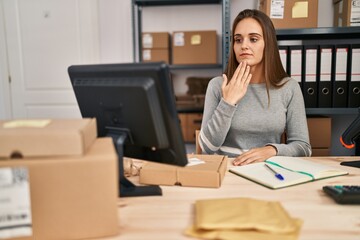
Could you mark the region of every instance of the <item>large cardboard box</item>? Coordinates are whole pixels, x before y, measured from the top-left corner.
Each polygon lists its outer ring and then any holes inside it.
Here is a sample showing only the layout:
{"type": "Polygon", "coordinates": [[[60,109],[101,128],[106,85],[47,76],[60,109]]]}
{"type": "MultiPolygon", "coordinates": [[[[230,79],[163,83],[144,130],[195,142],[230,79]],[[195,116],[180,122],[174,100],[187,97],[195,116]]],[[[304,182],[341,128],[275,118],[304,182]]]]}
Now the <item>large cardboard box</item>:
{"type": "Polygon", "coordinates": [[[142,61],[145,62],[156,62],[163,61],[169,64],[170,62],[170,34],[167,32],[146,32],[142,33],[142,61]]]}
{"type": "Polygon", "coordinates": [[[111,138],[98,138],[84,156],[50,157],[19,159],[0,159],[0,198],[1,202],[0,209],[1,223],[0,236],[7,229],[9,239],[29,240],[31,239],[42,240],[63,239],[61,240],[98,238],[118,234],[118,212],[117,203],[118,191],[117,156],[111,138]],[[15,216],[6,221],[3,216],[15,216]],[[16,216],[22,216],[22,219],[15,219],[16,216]],[[21,230],[24,237],[18,236],[21,230]],[[10,180],[6,184],[6,177],[10,180]]]}
{"type": "Polygon", "coordinates": [[[172,38],[172,48],[173,52],[172,57],[172,64],[217,64],[217,36],[216,31],[178,31],[173,33],[172,38]]]}
{"type": "Polygon", "coordinates": [[[334,8],[334,27],[351,26],[360,26],[360,1],[358,0],[333,0],[334,8]]]}
{"type": "Polygon", "coordinates": [[[318,0],[286,0],[282,1],[264,0],[260,0],[259,9],[264,12],[269,16],[273,23],[276,29],[287,28],[316,28],[318,23],[318,0]]]}
{"type": "Polygon", "coordinates": [[[0,158],[21,157],[59,156],[70,155],[83,155],[97,137],[97,133],[96,118],[92,119],[57,119],[49,120],[45,119],[31,120],[18,120],[0,121],[0,158]]]}
{"type": "Polygon", "coordinates": [[[198,160],[203,161],[203,163],[184,167],[180,167],[152,162],[146,162],[140,171],[140,184],[161,185],[177,185],[191,187],[205,187],[216,188],[220,187],[227,167],[227,157],[219,155],[189,155],[190,162],[197,162],[198,160]]]}

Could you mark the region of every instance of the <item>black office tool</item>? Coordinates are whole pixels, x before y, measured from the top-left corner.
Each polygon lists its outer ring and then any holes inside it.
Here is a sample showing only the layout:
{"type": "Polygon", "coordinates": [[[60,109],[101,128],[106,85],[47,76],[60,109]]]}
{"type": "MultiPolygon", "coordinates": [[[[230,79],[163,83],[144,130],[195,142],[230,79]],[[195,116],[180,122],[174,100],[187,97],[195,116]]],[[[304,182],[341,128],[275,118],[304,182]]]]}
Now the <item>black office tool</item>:
{"type": "Polygon", "coordinates": [[[360,185],[336,185],[334,186],[325,186],[323,187],[323,191],[325,192],[338,203],[343,204],[360,204],[360,185]]]}
{"type": "Polygon", "coordinates": [[[334,46],[332,45],[321,45],[320,48],[320,78],[318,84],[318,107],[323,108],[327,108],[332,107],[332,89],[331,78],[332,72],[333,58],[334,46]]]}
{"type": "Polygon", "coordinates": [[[340,163],[340,165],[354,167],[360,168],[360,158],[359,160],[351,161],[345,161],[340,163]]]}

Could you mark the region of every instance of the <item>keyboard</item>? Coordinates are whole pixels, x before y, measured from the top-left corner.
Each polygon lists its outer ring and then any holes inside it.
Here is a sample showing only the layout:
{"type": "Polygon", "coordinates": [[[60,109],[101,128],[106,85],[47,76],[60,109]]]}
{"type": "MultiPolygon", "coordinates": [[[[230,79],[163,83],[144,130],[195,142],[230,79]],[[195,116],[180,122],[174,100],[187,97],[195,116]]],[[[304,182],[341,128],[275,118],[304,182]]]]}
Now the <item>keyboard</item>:
{"type": "Polygon", "coordinates": [[[343,204],[360,204],[360,185],[337,185],[333,186],[324,186],[322,190],[326,193],[338,203],[343,204]]]}

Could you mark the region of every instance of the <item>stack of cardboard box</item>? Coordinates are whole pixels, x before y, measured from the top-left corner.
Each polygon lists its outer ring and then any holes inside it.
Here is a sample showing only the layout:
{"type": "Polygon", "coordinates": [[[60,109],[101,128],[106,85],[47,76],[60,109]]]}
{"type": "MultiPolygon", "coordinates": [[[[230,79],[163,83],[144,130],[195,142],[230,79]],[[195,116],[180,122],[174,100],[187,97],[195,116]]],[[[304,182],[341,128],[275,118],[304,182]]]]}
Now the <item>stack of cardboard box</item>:
{"type": "Polygon", "coordinates": [[[170,49],[170,36],[168,32],[146,32],[142,33],[142,62],[153,62],[164,61],[169,64],[176,64],[180,65],[193,64],[217,64],[217,35],[215,30],[211,30],[209,31],[177,31],[172,34],[172,43],[170,49]]]}
{"type": "Polygon", "coordinates": [[[117,155],[111,138],[97,138],[96,119],[75,119],[73,120],[28,120],[0,121],[0,227],[0,238],[11,239],[34,239],[38,240],[61,239],[66,240],[95,238],[118,234],[117,200],[118,196],[117,155]]]}
{"type": "Polygon", "coordinates": [[[156,62],[163,61],[169,64],[170,62],[170,36],[168,32],[144,32],[142,35],[142,61],[145,62],[156,62]]]}

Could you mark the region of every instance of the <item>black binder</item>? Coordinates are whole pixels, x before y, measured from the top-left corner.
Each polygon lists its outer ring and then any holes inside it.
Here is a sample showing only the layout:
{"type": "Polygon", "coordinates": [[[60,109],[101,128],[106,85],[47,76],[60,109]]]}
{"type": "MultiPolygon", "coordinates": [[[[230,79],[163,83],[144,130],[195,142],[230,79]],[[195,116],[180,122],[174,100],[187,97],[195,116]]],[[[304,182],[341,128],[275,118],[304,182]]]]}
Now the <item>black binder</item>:
{"type": "Polygon", "coordinates": [[[289,74],[289,65],[290,67],[289,60],[289,51],[288,46],[279,46],[279,53],[284,70],[289,74]]]}
{"type": "Polygon", "coordinates": [[[349,97],[348,102],[348,107],[355,108],[360,107],[360,45],[352,45],[350,50],[349,53],[349,59],[351,59],[349,62],[350,66],[349,83],[348,93],[349,97]]]}
{"type": "Polygon", "coordinates": [[[304,84],[303,88],[303,92],[305,105],[306,108],[313,108],[317,107],[318,91],[317,84],[318,78],[317,80],[318,58],[318,50],[317,46],[313,46],[308,45],[304,46],[303,59],[303,74],[302,74],[304,78],[303,84],[304,84]]]}
{"type": "Polygon", "coordinates": [[[318,94],[318,107],[323,108],[328,108],[332,107],[332,85],[331,81],[332,75],[332,71],[334,63],[333,59],[334,53],[334,46],[330,45],[321,45],[319,51],[319,71],[318,94]]]}
{"type": "Polygon", "coordinates": [[[335,71],[333,85],[333,107],[336,108],[342,108],[347,107],[348,89],[347,78],[348,80],[349,67],[348,63],[349,63],[348,59],[349,55],[348,56],[349,46],[347,45],[337,45],[335,51],[335,65],[334,69],[335,71]]]}
{"type": "Polygon", "coordinates": [[[302,90],[303,88],[303,66],[302,62],[303,48],[302,46],[289,46],[289,62],[288,62],[290,66],[289,67],[289,75],[298,82],[302,90]]]}

